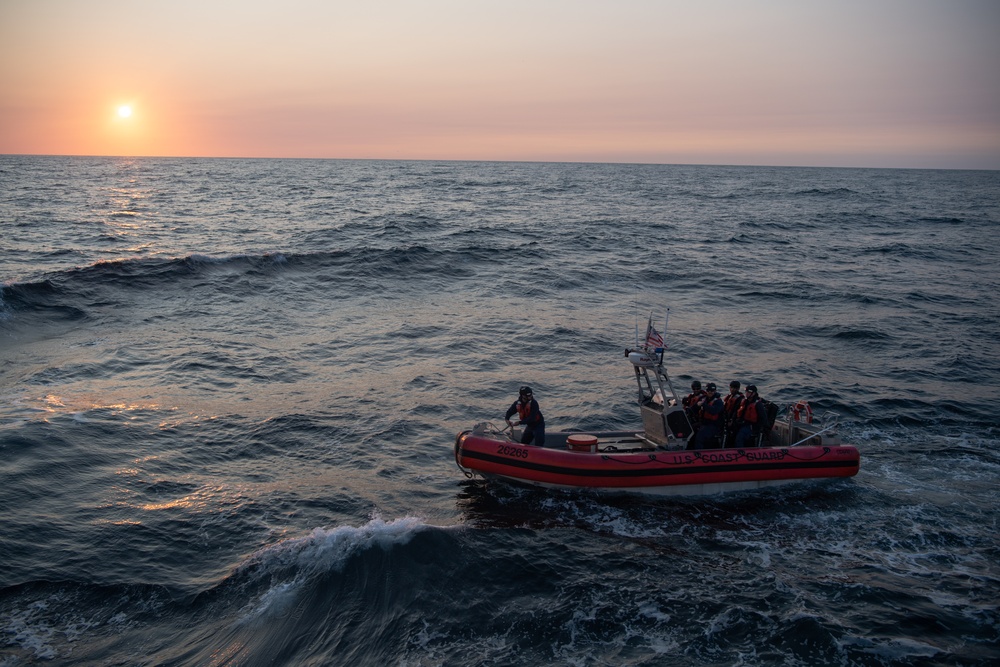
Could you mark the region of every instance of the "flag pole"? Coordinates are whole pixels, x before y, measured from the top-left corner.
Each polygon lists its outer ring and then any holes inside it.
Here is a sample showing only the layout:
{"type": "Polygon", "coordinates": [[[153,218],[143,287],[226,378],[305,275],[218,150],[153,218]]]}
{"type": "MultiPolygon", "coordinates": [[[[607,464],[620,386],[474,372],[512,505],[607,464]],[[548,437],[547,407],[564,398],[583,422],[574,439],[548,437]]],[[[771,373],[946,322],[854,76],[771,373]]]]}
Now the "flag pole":
{"type": "Polygon", "coordinates": [[[638,285],[635,286],[634,301],[635,325],[635,347],[639,347],[638,319],[638,285]]]}
{"type": "Polygon", "coordinates": [[[664,322],[664,330],[662,335],[664,342],[660,357],[660,363],[663,364],[663,358],[665,354],[667,337],[668,335],[668,328],[670,309],[668,306],[665,311],[664,322]]]}

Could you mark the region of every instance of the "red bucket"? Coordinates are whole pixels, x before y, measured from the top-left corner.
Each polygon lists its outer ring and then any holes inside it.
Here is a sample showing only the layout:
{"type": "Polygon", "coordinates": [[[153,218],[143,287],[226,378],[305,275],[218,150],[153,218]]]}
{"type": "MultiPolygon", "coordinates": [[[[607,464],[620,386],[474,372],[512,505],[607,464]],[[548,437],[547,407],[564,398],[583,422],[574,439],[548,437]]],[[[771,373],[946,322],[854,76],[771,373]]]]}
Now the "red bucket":
{"type": "Polygon", "coordinates": [[[567,439],[567,447],[570,451],[581,452],[589,452],[593,453],[597,451],[598,437],[591,435],[570,435],[567,439]]]}

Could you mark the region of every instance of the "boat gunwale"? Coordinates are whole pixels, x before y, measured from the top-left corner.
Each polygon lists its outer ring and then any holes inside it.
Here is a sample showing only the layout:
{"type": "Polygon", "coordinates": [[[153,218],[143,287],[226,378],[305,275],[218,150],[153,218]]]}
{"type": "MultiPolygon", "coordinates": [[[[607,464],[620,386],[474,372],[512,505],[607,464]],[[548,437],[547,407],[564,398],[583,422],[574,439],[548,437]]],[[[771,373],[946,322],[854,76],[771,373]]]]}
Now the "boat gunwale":
{"type": "Polygon", "coordinates": [[[825,477],[851,477],[860,470],[860,454],[855,446],[839,444],[835,445],[687,450],[646,449],[630,451],[610,451],[582,452],[521,444],[464,431],[456,440],[456,459],[461,466],[477,472],[520,479],[530,483],[541,482],[583,487],[604,486],[622,487],[637,486],[654,486],[658,478],[667,486],[781,479],[813,479],[825,477]],[[494,446],[511,448],[507,453],[483,451],[494,446]]]}

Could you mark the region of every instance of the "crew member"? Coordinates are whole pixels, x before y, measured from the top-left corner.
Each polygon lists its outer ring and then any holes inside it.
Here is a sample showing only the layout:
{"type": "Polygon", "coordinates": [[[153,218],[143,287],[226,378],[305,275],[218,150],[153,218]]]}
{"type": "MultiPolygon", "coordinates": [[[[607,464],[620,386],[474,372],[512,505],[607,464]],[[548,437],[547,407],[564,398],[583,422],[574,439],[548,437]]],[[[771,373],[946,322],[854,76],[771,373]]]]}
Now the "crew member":
{"type": "Polygon", "coordinates": [[[699,380],[694,380],[691,384],[691,393],[682,400],[682,405],[685,407],[692,407],[697,405],[705,395],[705,393],[699,380]]]}
{"type": "MultiPolygon", "coordinates": [[[[691,384],[691,393],[682,400],[682,405],[684,409],[692,428],[692,436],[697,431],[700,425],[699,417],[700,419],[701,404],[704,398],[705,393],[702,389],[700,381],[694,380],[691,384]]],[[[689,450],[694,441],[693,436],[689,441],[689,450]]]]}
{"type": "Polygon", "coordinates": [[[744,401],[738,412],[737,418],[739,426],[736,438],[736,447],[741,448],[749,446],[756,446],[763,427],[767,420],[766,407],[763,400],[758,395],[756,385],[747,385],[744,401]]]}
{"type": "Polygon", "coordinates": [[[736,442],[737,429],[737,418],[738,412],[744,401],[744,396],[740,389],[741,385],[739,381],[734,380],[730,384],[730,392],[724,399],[724,447],[734,447],[736,442]]]}
{"type": "Polygon", "coordinates": [[[544,424],[544,419],[538,403],[534,400],[531,386],[522,386],[519,391],[519,397],[506,412],[505,416],[508,426],[512,426],[511,417],[516,414],[518,415],[518,425],[525,425],[520,442],[524,444],[533,444],[539,446],[544,446],[545,437],[544,424]]]}
{"type": "Polygon", "coordinates": [[[716,447],[720,435],[724,412],[724,402],[717,392],[715,383],[711,382],[707,384],[701,405],[700,418],[701,425],[696,435],[695,444],[695,449],[698,450],[716,447]]]}

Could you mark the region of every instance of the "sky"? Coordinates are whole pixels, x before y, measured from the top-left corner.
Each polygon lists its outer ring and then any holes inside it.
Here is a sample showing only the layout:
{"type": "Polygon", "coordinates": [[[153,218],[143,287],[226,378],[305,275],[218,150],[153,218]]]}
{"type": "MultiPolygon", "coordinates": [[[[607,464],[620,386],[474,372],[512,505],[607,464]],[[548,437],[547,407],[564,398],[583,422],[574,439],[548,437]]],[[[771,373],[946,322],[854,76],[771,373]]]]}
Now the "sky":
{"type": "Polygon", "coordinates": [[[0,0],[0,154],[490,160],[1000,169],[1000,0],[270,0],[0,0]]]}

